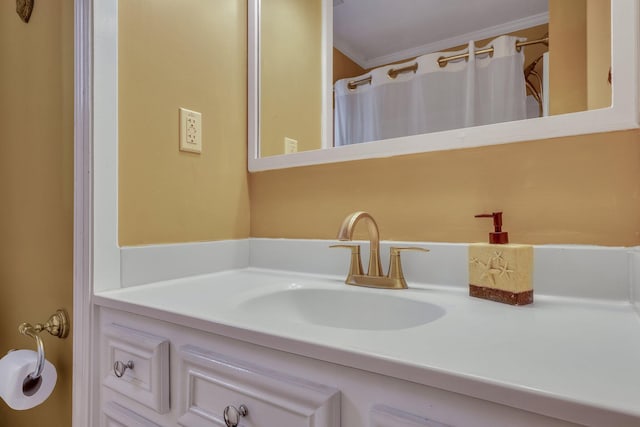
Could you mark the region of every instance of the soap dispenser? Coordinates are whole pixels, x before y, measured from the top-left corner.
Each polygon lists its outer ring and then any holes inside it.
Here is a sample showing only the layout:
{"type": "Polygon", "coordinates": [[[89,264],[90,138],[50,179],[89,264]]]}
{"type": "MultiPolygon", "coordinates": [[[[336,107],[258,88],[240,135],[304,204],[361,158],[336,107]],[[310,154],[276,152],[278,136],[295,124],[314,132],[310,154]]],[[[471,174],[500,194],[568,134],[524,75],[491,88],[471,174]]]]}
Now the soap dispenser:
{"type": "Polygon", "coordinates": [[[508,233],[502,230],[502,212],[496,212],[489,214],[480,214],[474,217],[479,218],[493,218],[494,231],[489,234],[489,243],[475,243],[469,245],[469,295],[471,296],[513,305],[524,305],[533,303],[533,284],[532,280],[533,264],[533,247],[529,245],[509,243],[508,233]]]}

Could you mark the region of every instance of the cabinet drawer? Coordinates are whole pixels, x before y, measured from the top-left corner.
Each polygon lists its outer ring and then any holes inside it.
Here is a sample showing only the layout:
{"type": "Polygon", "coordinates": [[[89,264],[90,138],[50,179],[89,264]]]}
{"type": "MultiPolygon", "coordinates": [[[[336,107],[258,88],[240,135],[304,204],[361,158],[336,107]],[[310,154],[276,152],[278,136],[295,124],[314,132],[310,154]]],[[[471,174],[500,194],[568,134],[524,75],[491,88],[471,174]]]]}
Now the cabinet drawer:
{"type": "Polygon", "coordinates": [[[104,385],[162,414],[168,412],[170,408],[169,359],[169,341],[163,338],[115,324],[109,324],[104,327],[103,334],[103,353],[104,363],[103,370],[104,374],[103,381],[104,385]],[[132,367],[125,370],[124,374],[119,379],[114,372],[114,363],[119,362],[125,364],[132,361],[132,367]]]}
{"type": "Polygon", "coordinates": [[[371,409],[370,416],[370,426],[373,427],[453,427],[426,418],[422,416],[410,413],[384,405],[376,405],[371,409]]]}
{"type": "Polygon", "coordinates": [[[223,413],[227,406],[238,408],[243,404],[248,410],[247,415],[241,419],[239,425],[245,427],[272,427],[277,426],[298,427],[336,427],[340,425],[340,393],[337,389],[314,383],[263,367],[242,362],[192,346],[183,346],[179,352],[179,424],[185,427],[224,426],[223,413]]]}
{"type": "Polygon", "coordinates": [[[105,406],[103,410],[102,423],[102,427],[162,427],[157,424],[113,402],[109,402],[105,406]]]}

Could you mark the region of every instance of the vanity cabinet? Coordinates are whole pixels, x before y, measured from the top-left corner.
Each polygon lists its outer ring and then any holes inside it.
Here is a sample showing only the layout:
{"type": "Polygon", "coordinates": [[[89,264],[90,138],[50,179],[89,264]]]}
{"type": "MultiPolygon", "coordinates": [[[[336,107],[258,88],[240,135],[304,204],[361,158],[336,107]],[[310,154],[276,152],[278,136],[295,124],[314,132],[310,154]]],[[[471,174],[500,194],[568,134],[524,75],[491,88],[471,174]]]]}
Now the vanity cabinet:
{"type": "Polygon", "coordinates": [[[170,408],[169,369],[169,340],[163,337],[152,335],[136,329],[123,326],[116,323],[111,323],[102,328],[103,349],[100,354],[104,354],[105,366],[103,381],[104,385],[123,395],[148,407],[160,414],[168,412],[170,408]]]}
{"type": "MultiPolygon", "coordinates": [[[[295,345],[285,350],[280,340],[274,339],[274,349],[231,338],[232,328],[224,335],[207,332],[206,321],[191,321],[157,312],[148,312],[148,317],[128,312],[129,308],[124,303],[119,310],[98,306],[97,315],[101,339],[97,340],[100,359],[100,392],[96,403],[100,407],[95,413],[102,427],[125,426],[225,426],[224,413],[226,407],[230,417],[238,416],[240,427],[417,427],[576,426],[571,423],[518,409],[376,373],[323,361],[321,351],[313,358],[296,355],[295,345]],[[138,343],[166,345],[168,356],[166,365],[143,357],[119,379],[113,374],[113,355],[122,355],[124,350],[116,351],[119,334],[123,334],[125,343],[132,337],[140,337],[138,343]],[[169,394],[160,393],[161,400],[139,398],[165,383],[169,394]],[[247,408],[246,416],[239,416],[241,405],[247,408]],[[140,394],[132,392],[130,387],[139,387],[140,394]],[[113,384],[124,380],[126,387],[113,384]],[[156,377],[157,369],[163,373],[156,377]]],[[[160,354],[149,347],[141,354],[160,354]]]]}
{"type": "Polygon", "coordinates": [[[241,417],[241,425],[250,426],[285,426],[300,427],[307,426],[332,427],[340,425],[340,394],[338,390],[288,375],[257,364],[251,364],[197,347],[188,345],[180,348],[178,352],[179,366],[176,377],[178,378],[179,424],[185,427],[196,427],[210,425],[225,425],[221,415],[226,413],[232,423],[241,417]]]}
{"type": "Polygon", "coordinates": [[[109,401],[103,408],[101,425],[104,427],[160,427],[159,425],[153,422],[118,404],[109,401]]]}

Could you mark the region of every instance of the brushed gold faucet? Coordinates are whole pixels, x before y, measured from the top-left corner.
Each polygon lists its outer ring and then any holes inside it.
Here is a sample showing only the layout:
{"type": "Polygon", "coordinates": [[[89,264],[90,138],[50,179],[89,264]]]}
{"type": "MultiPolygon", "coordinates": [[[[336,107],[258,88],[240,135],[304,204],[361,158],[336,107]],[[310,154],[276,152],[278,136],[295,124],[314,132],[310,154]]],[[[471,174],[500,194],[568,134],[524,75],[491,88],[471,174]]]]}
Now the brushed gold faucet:
{"type": "Polygon", "coordinates": [[[342,223],[339,230],[337,238],[342,241],[350,241],[352,239],[356,224],[362,219],[363,219],[367,222],[368,232],[370,240],[370,249],[368,271],[368,276],[382,276],[382,267],[379,252],[380,248],[379,241],[379,232],[377,224],[373,217],[369,213],[362,211],[358,211],[347,216],[342,223]]]}
{"type": "Polygon", "coordinates": [[[352,240],[356,224],[362,219],[366,221],[370,242],[370,249],[368,269],[367,275],[363,274],[359,245],[332,245],[331,248],[347,248],[351,250],[351,262],[348,275],[345,281],[346,284],[360,286],[393,289],[404,289],[408,288],[403,274],[400,256],[400,252],[409,250],[426,252],[430,250],[417,247],[391,247],[389,270],[387,275],[383,276],[380,257],[379,230],[376,221],[368,212],[358,211],[347,216],[341,224],[337,238],[342,241],[348,241],[352,240]]]}

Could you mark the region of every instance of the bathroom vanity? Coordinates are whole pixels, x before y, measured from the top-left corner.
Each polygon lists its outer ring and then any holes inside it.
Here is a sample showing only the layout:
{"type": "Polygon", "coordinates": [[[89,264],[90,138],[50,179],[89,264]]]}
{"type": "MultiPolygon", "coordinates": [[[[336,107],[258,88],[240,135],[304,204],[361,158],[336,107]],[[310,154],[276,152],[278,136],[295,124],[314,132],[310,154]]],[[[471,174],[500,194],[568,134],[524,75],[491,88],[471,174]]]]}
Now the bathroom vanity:
{"type": "MultiPolygon", "coordinates": [[[[409,289],[396,290],[357,288],[343,284],[350,264],[346,253],[327,248],[338,241],[258,239],[141,247],[120,247],[121,191],[130,184],[119,175],[119,111],[118,24],[118,1],[76,0],[76,183],[74,319],[74,427],[209,426],[239,425],[248,427],[543,426],[640,426],[640,253],[638,249],[571,246],[539,246],[534,248],[534,303],[523,308],[468,297],[468,247],[464,244],[393,242],[400,246],[421,246],[431,252],[402,254],[404,273],[409,289]]],[[[399,140],[260,158],[258,145],[257,0],[249,2],[248,164],[250,172],[517,142],[638,128],[637,45],[638,3],[612,0],[612,32],[613,106],[598,110],[407,137],[399,140]]],[[[222,121],[230,116],[244,117],[244,106],[228,107],[245,93],[243,85],[237,92],[218,93],[224,114],[216,116],[222,150],[239,145],[222,121]]],[[[202,214],[184,199],[184,212],[170,219],[187,222],[202,214]]],[[[164,169],[152,158],[150,170],[172,177],[175,161],[164,169]]],[[[140,120],[146,133],[153,123],[170,122],[165,116],[140,120]]],[[[216,203],[232,205],[236,197],[225,198],[213,191],[216,203]]],[[[390,242],[382,242],[383,265],[388,258],[390,242]]],[[[184,177],[197,177],[189,162],[184,177]]],[[[203,213],[206,226],[218,220],[203,213]]],[[[206,185],[196,195],[213,194],[206,185]]],[[[221,73],[244,77],[224,67],[221,73]]],[[[164,199],[157,212],[174,201],[164,199]]],[[[231,176],[223,173],[215,179],[222,182],[231,176]]],[[[240,184],[245,187],[243,158],[240,184]]],[[[161,25],[162,32],[173,35],[172,29],[161,25]]],[[[162,186],[150,179],[154,192],[162,186]]],[[[217,79],[226,87],[232,80],[217,79]]],[[[237,53],[239,44],[227,50],[237,53]]],[[[137,169],[146,165],[130,162],[137,169]]]]}
{"type": "MultiPolygon", "coordinates": [[[[624,248],[536,248],[539,280],[567,280],[566,293],[578,282],[583,295],[544,295],[545,287],[541,285],[533,306],[514,307],[469,297],[463,284],[427,283],[431,276],[448,274],[445,259],[455,262],[466,254],[466,245],[430,244],[430,261],[422,254],[410,254],[404,264],[410,290],[384,290],[348,286],[338,274],[319,274],[295,252],[317,255],[325,251],[315,269],[334,264],[329,273],[346,271],[347,261],[326,248],[327,242],[249,239],[248,246],[254,266],[149,283],[100,293],[95,297],[96,311],[99,396],[96,415],[103,426],[224,426],[225,409],[232,425],[236,416],[241,426],[456,426],[634,426],[640,422],[638,359],[640,355],[640,321],[623,283],[629,272],[611,275],[607,299],[594,298],[603,262],[615,269],[630,262],[634,257],[624,248]],[[284,268],[289,263],[289,271],[262,268],[265,264],[284,268]],[[586,269],[580,273],[571,273],[574,267],[586,269]],[[556,267],[550,276],[543,270],[556,267]]],[[[141,281],[144,269],[126,270],[134,281],[141,281]]],[[[141,248],[125,257],[139,264],[141,248]]]]}

